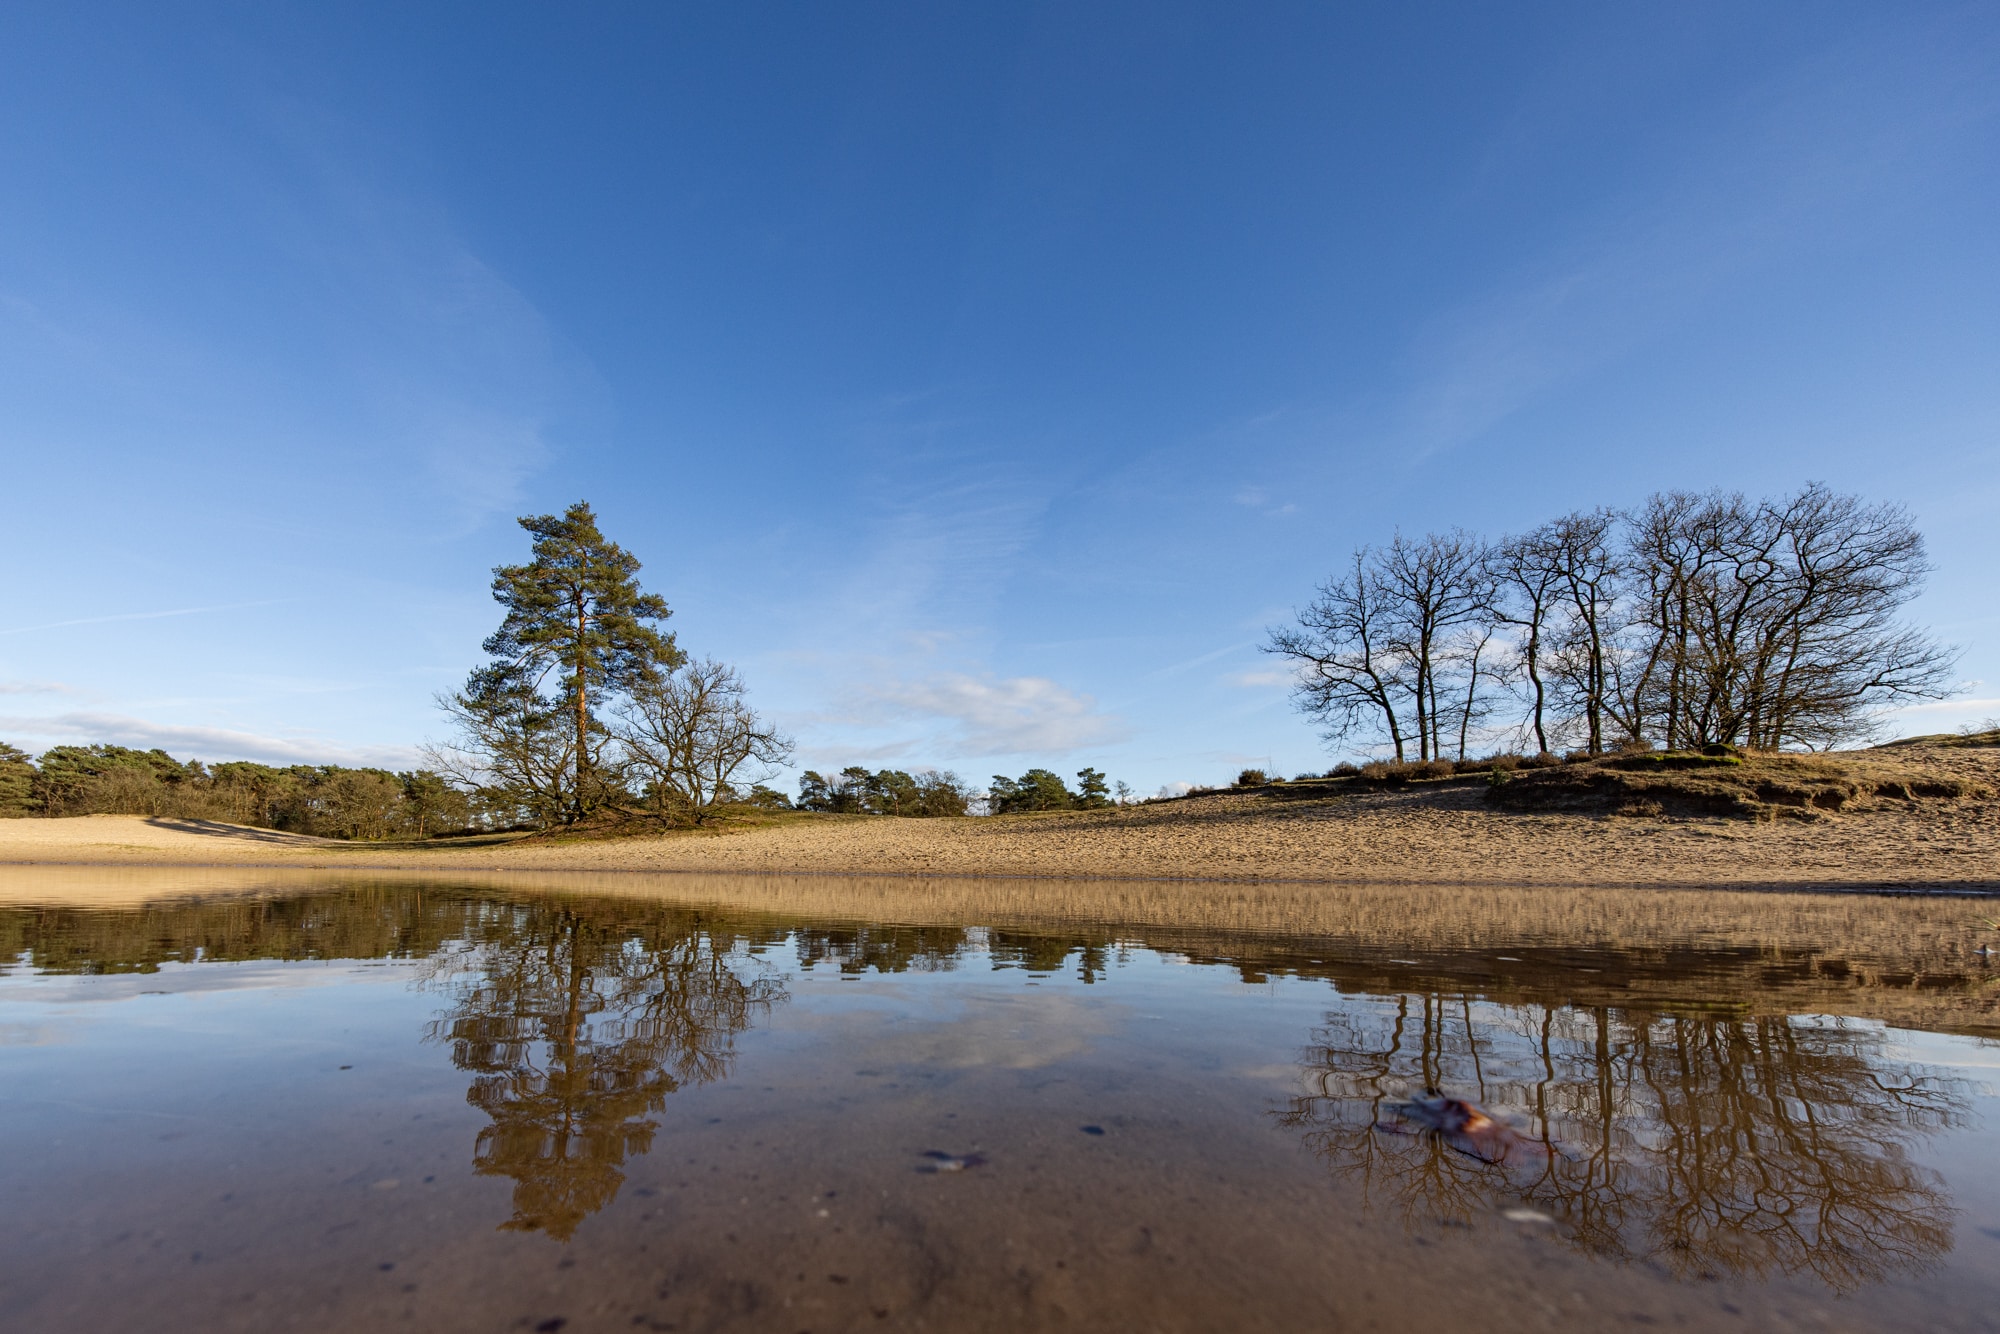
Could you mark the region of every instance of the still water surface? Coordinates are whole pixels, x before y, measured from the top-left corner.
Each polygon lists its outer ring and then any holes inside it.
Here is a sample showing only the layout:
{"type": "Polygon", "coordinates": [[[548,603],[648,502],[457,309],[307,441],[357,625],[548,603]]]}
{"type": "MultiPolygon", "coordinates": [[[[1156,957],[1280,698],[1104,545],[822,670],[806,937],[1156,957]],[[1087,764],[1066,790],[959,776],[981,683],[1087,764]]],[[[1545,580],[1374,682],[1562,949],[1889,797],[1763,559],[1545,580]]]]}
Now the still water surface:
{"type": "Polygon", "coordinates": [[[0,1323],[9,1330],[826,1330],[864,1328],[1362,1329],[1451,1320],[1481,1329],[1619,1327],[1995,1329],[2000,1326],[2000,990],[1980,953],[1988,904],[1730,894],[1631,909],[1618,897],[1348,890],[1304,931],[1207,924],[1087,887],[982,916],[976,883],[899,892],[895,919],[855,915],[861,887],[731,886],[675,879],[617,893],[383,880],[272,884],[106,905],[0,880],[0,1323]],[[1421,1101],[1432,1092],[1483,1106],[1507,1128],[1502,1143],[1429,1133],[1421,1101]]]}

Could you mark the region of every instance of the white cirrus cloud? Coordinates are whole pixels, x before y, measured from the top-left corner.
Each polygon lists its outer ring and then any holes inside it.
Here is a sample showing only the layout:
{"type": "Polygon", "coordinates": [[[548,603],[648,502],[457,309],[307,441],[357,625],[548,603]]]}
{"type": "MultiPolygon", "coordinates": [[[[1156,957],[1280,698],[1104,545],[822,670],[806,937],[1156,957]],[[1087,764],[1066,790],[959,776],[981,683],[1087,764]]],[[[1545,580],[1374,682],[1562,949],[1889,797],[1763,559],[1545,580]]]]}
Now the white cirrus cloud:
{"type": "Polygon", "coordinates": [[[1123,720],[1100,711],[1093,699],[1043,677],[982,678],[958,673],[944,673],[913,681],[891,683],[870,688],[861,699],[858,720],[876,726],[943,724],[932,746],[949,754],[972,757],[1025,754],[1051,755],[1123,739],[1130,732],[1123,720]]]}
{"type": "Polygon", "coordinates": [[[250,760],[278,764],[340,764],[407,768],[420,763],[417,750],[409,747],[344,747],[309,737],[274,737],[228,728],[158,723],[122,715],[90,712],[72,712],[53,715],[0,715],[0,733],[50,744],[108,743],[141,749],[160,748],[181,758],[196,758],[206,761],[250,760]]]}
{"type": "MultiPolygon", "coordinates": [[[[2000,698],[1971,698],[1959,697],[1949,699],[1897,706],[1884,711],[1887,715],[1895,716],[1973,711],[1981,709],[1993,710],[2000,709],[2000,698]]],[[[1981,683],[1973,683],[1974,688],[1981,683]]]]}

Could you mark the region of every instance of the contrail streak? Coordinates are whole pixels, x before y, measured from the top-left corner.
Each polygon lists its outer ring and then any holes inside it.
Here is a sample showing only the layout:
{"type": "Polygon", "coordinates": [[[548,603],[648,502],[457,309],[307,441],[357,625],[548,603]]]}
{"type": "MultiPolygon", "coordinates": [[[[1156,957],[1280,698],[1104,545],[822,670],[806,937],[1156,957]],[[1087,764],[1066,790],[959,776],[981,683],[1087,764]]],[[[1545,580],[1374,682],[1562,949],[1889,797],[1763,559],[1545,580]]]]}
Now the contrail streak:
{"type": "Polygon", "coordinates": [[[140,612],[71,619],[35,626],[0,629],[0,636],[30,633],[83,625],[167,618],[279,604],[288,599],[268,599],[240,603],[149,612],[140,612]]]}

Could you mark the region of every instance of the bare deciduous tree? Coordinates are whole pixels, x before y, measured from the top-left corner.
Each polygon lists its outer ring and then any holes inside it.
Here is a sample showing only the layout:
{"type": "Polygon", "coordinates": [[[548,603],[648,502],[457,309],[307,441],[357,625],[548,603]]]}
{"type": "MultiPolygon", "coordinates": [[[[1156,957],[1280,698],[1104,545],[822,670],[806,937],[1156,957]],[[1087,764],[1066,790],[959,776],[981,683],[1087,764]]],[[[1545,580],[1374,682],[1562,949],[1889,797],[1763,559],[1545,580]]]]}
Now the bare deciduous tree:
{"type": "Polygon", "coordinates": [[[1397,711],[1399,661],[1390,603],[1368,547],[1355,550],[1350,573],[1322,583],[1314,600],[1299,614],[1297,627],[1273,627],[1263,650],[1290,660],[1300,670],[1294,696],[1297,707],[1320,723],[1329,744],[1379,727],[1400,761],[1405,758],[1405,733],[1397,711]]]}
{"type": "Polygon", "coordinates": [[[1462,628],[1483,617],[1492,600],[1485,545],[1470,534],[1458,530],[1411,541],[1398,534],[1380,560],[1377,581],[1388,602],[1392,644],[1402,671],[1402,685],[1413,701],[1420,759],[1442,758],[1445,711],[1438,700],[1441,671],[1450,660],[1450,640],[1462,628]]]}
{"type": "Polygon", "coordinates": [[[1612,694],[1612,661],[1622,572],[1618,560],[1614,511],[1578,511],[1545,526],[1548,554],[1556,572],[1563,620],[1552,657],[1557,679],[1572,712],[1583,727],[1587,752],[1598,755],[1604,748],[1605,723],[1612,694]]]}
{"type": "Polygon", "coordinates": [[[1459,673],[1460,686],[1455,705],[1457,718],[1456,759],[1467,760],[1473,729],[1482,726],[1494,710],[1492,696],[1482,688],[1504,686],[1508,673],[1494,651],[1498,627],[1489,616],[1466,628],[1447,645],[1446,660],[1452,670],[1459,673]]]}
{"type": "Polygon", "coordinates": [[[1301,670],[1295,696],[1301,708],[1323,724],[1329,741],[1378,730],[1401,761],[1414,740],[1421,760],[1443,756],[1447,729],[1466,731],[1475,701],[1456,709],[1456,684],[1447,680],[1456,665],[1467,665],[1473,689],[1490,667],[1479,666],[1489,638],[1474,629],[1493,600],[1484,545],[1467,533],[1455,532],[1410,541],[1399,534],[1386,550],[1358,549],[1349,575],[1323,583],[1315,600],[1300,615],[1298,627],[1273,628],[1264,650],[1289,659],[1301,670]]]}
{"type": "MultiPolygon", "coordinates": [[[[513,810],[543,824],[566,821],[578,805],[573,786],[580,768],[575,762],[575,735],[565,703],[542,695],[531,676],[507,664],[493,664],[475,671],[462,691],[436,698],[455,728],[452,739],[422,748],[428,765],[446,778],[477,793],[489,808],[513,810]]],[[[583,772],[601,777],[601,769],[587,767],[583,772]]]]}
{"type": "Polygon", "coordinates": [[[1929,571],[1922,538],[1899,506],[1866,504],[1813,483],[1789,499],[1751,504],[1739,495],[1659,494],[1631,517],[1628,561],[1632,571],[1634,624],[1642,633],[1629,652],[1635,667],[1623,692],[1623,711],[1631,734],[1658,738],[1670,747],[1724,742],[1774,749],[1787,745],[1822,747],[1864,735],[1880,706],[1896,699],[1939,698],[1948,693],[1952,652],[1896,618],[1929,571]]]}
{"type": "Polygon", "coordinates": [[[712,659],[691,662],[633,686],[618,708],[613,729],[633,773],[644,778],[656,807],[663,815],[701,822],[712,806],[735,796],[737,781],[760,782],[772,776],[793,754],[794,744],[746,704],[744,684],[733,668],[712,659]]]}
{"type": "Polygon", "coordinates": [[[1547,640],[1562,591],[1562,566],[1557,557],[1558,545],[1548,526],[1521,536],[1504,539],[1491,552],[1489,570],[1494,595],[1489,612],[1496,627],[1518,630],[1517,657],[1530,699],[1526,722],[1539,753],[1550,751],[1548,722],[1549,692],[1545,678],[1547,640]]]}

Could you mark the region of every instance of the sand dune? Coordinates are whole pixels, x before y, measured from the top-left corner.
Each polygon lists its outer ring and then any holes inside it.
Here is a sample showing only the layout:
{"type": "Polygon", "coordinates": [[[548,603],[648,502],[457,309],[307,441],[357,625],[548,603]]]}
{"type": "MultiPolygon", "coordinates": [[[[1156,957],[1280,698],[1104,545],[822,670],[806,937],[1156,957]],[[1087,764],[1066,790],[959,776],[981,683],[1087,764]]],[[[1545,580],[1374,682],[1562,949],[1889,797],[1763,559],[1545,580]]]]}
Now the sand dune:
{"type": "MultiPolygon", "coordinates": [[[[2000,890],[2000,799],[1921,801],[1809,822],[1504,813],[1488,808],[1477,786],[1421,788],[1302,800],[1229,794],[1101,812],[936,820],[823,816],[741,831],[613,839],[540,838],[500,846],[351,844],[215,823],[115,816],[0,821],[0,863],[566,871],[688,871],[895,875],[1088,877],[1473,884],[1893,887],[2000,890]]],[[[2000,752],[1940,752],[1936,763],[2000,789],[2000,752]]]]}

